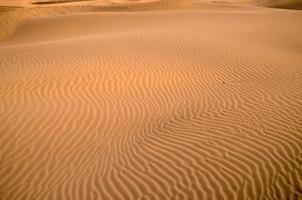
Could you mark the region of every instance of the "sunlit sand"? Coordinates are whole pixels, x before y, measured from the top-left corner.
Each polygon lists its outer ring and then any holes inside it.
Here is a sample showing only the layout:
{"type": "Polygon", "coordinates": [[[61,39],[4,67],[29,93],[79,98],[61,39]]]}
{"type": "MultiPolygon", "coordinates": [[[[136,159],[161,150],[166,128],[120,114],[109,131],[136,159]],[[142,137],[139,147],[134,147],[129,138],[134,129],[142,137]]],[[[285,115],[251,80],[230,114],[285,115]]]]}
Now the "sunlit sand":
{"type": "Polygon", "coordinates": [[[33,199],[193,199],[302,199],[302,20],[301,1],[258,1],[254,0],[198,1],[189,0],[135,1],[114,0],[96,1],[16,1],[0,1],[0,200],[33,199]]]}

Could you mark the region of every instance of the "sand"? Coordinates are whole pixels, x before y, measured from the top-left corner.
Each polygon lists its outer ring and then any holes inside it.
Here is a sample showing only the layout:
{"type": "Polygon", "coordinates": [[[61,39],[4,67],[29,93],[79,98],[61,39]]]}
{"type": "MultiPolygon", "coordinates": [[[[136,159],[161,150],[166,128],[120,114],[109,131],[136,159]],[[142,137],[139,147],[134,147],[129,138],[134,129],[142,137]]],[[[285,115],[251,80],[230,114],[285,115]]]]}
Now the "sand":
{"type": "Polygon", "coordinates": [[[0,199],[6,200],[25,199],[236,199],[302,199],[302,11],[263,7],[261,2],[245,1],[212,2],[208,1],[177,1],[149,2],[117,1],[108,2],[71,2],[55,4],[32,4],[23,0],[23,5],[7,5],[0,15],[1,28],[0,53],[0,199]]]}

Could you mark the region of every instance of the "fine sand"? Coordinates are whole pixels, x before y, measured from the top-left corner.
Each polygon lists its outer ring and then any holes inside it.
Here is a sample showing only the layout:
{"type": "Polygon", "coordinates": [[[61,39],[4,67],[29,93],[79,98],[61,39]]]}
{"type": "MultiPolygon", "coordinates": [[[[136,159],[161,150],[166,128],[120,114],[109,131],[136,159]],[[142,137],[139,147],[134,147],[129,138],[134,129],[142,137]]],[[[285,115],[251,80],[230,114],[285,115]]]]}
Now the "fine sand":
{"type": "Polygon", "coordinates": [[[300,1],[254,1],[250,0],[210,1],[183,0],[143,1],[125,1],[121,0],[60,2],[56,1],[0,1],[0,200],[65,199],[69,200],[112,199],[236,199],[241,200],[302,199],[302,11],[298,10],[300,1]],[[294,8],[290,9],[278,9],[269,7],[294,8]]]}

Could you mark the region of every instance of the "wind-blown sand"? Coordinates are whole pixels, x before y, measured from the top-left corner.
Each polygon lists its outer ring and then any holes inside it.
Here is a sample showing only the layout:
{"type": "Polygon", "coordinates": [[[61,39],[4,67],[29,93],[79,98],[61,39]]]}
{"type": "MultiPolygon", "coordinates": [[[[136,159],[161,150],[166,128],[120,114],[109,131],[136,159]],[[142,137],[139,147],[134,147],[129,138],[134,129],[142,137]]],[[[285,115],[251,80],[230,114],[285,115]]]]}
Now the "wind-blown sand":
{"type": "Polygon", "coordinates": [[[0,49],[0,199],[201,199],[302,199],[302,12],[298,10],[277,9],[261,7],[266,3],[249,1],[225,2],[168,1],[161,2],[137,2],[129,1],[85,2],[33,5],[25,1],[23,5],[7,5],[0,15],[1,34],[0,49]]]}

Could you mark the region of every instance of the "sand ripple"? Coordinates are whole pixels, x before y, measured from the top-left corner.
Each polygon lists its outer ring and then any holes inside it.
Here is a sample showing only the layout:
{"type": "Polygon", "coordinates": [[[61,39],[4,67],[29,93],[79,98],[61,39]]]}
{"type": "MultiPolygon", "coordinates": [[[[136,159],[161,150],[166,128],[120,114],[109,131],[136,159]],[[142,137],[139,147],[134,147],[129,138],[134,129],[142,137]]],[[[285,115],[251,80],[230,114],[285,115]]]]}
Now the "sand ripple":
{"type": "Polygon", "coordinates": [[[302,113],[301,28],[302,14],[297,12],[264,10],[243,11],[239,7],[237,12],[225,10],[207,11],[193,10],[90,14],[84,14],[31,20],[21,26],[15,33],[0,44],[0,199],[297,199],[302,198],[302,113]]]}

